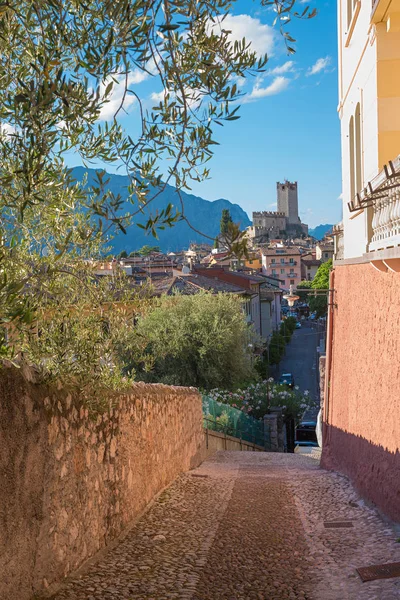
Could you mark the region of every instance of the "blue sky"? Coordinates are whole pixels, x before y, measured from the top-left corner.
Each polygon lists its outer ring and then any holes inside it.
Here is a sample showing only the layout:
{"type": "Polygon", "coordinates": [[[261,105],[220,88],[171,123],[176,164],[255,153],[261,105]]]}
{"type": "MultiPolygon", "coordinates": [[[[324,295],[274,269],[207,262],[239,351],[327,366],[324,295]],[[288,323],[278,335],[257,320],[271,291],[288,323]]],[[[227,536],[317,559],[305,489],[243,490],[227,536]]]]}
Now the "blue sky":
{"type": "MultiPolygon", "coordinates": [[[[274,15],[272,11],[248,0],[239,0],[234,6],[224,26],[232,30],[234,36],[240,39],[244,36],[253,43],[254,49],[261,53],[267,52],[270,57],[265,74],[260,78],[253,78],[246,82],[242,90],[248,94],[240,110],[241,119],[227,124],[216,132],[219,145],[210,164],[211,180],[192,185],[192,192],[209,200],[225,198],[242,206],[251,217],[252,210],[276,210],[276,182],[286,179],[299,181],[299,210],[302,221],[314,226],[323,223],[334,223],[340,220],[341,203],[338,199],[341,192],[340,153],[340,128],[336,109],[338,104],[337,78],[336,3],[332,0],[327,2],[312,0],[309,5],[318,9],[317,17],[307,21],[293,20],[287,29],[296,40],[296,54],[288,56],[279,31],[271,27],[274,15]]],[[[152,93],[160,92],[154,79],[142,81],[132,73],[133,81],[138,87],[138,92],[150,98],[152,93]]],[[[135,110],[133,104],[122,119],[129,131],[135,110]]],[[[299,12],[307,5],[297,1],[299,12]]]]}

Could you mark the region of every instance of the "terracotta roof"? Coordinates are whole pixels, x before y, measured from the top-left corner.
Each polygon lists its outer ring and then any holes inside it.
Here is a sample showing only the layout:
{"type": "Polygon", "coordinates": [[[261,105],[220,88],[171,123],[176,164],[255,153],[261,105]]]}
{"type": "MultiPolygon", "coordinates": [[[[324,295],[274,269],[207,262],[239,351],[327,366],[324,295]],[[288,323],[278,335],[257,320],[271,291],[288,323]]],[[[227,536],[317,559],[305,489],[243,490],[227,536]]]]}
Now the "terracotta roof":
{"type": "Polygon", "coordinates": [[[243,295],[252,295],[250,291],[239,286],[228,283],[217,279],[205,277],[200,275],[192,274],[190,275],[160,278],[152,283],[156,295],[160,295],[164,293],[168,295],[173,295],[174,291],[178,291],[186,295],[193,295],[198,293],[202,290],[209,291],[213,293],[231,293],[243,295]]]}
{"type": "Polygon", "coordinates": [[[321,260],[313,259],[302,259],[302,264],[303,264],[308,267],[315,266],[320,266],[321,264],[321,260]]]}
{"type": "Polygon", "coordinates": [[[316,244],[320,249],[332,250],[334,249],[334,245],[333,242],[320,242],[316,244]]]}
{"type": "Polygon", "coordinates": [[[265,282],[265,278],[259,275],[254,275],[246,273],[244,273],[240,271],[230,271],[228,272],[238,276],[239,276],[249,281],[253,281],[257,283],[263,283],[265,282]]]}

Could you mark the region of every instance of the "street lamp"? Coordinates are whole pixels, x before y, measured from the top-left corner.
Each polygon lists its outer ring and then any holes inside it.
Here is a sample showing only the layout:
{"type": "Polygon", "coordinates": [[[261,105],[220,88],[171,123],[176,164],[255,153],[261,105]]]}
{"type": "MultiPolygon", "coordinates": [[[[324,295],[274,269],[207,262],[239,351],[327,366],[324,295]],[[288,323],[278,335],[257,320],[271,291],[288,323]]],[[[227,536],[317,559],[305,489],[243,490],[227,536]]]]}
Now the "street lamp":
{"type": "Polygon", "coordinates": [[[288,301],[288,303],[289,307],[293,307],[294,303],[299,299],[299,296],[293,293],[293,285],[290,285],[289,294],[282,295],[284,296],[282,297],[288,301]]]}

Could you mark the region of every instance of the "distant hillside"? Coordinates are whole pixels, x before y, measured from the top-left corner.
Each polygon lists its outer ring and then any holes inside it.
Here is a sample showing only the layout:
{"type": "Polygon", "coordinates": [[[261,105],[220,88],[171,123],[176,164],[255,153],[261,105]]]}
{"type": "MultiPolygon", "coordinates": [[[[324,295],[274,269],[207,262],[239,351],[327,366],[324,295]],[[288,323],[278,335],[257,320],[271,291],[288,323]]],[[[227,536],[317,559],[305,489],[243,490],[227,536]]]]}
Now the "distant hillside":
{"type": "Polygon", "coordinates": [[[329,224],[322,224],[320,225],[319,225],[313,229],[309,229],[309,234],[315,238],[319,240],[321,240],[325,235],[328,232],[332,229],[333,225],[329,224]]]}
{"type": "MultiPolygon", "coordinates": [[[[177,251],[188,247],[191,242],[206,242],[213,244],[211,240],[193,231],[186,222],[179,222],[172,228],[168,228],[158,233],[160,239],[156,240],[134,224],[128,229],[127,234],[119,233],[111,243],[116,254],[125,249],[128,253],[138,249],[147,244],[160,246],[161,251],[177,251]]],[[[217,236],[220,230],[220,220],[222,211],[225,207],[230,210],[233,221],[243,229],[252,224],[247,214],[240,206],[225,199],[219,199],[212,202],[185,192],[181,192],[185,207],[185,214],[192,225],[198,230],[213,238],[217,236]]],[[[167,185],[165,191],[154,200],[145,214],[138,217],[138,222],[145,223],[150,212],[155,212],[164,208],[170,203],[178,208],[180,204],[174,186],[167,185]]],[[[129,181],[127,176],[108,174],[110,180],[108,187],[115,194],[120,193],[122,197],[127,197],[127,188],[129,181]]],[[[82,167],[73,168],[73,174],[77,180],[82,181],[84,174],[88,172],[88,183],[93,182],[96,171],[92,169],[86,169],[82,167]]],[[[122,208],[123,213],[132,210],[132,206],[128,203],[122,208]]]]}

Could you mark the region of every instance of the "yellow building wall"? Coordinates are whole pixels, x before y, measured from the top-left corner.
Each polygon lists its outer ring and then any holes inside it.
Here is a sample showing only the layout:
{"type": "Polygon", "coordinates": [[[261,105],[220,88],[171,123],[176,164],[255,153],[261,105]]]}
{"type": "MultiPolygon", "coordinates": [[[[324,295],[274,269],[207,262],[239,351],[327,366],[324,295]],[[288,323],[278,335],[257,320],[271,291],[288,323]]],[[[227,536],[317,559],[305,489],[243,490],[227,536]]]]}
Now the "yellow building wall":
{"type": "Polygon", "coordinates": [[[390,2],[383,17],[383,21],[376,23],[377,66],[378,127],[378,163],[380,169],[400,153],[400,0],[390,2]]]}
{"type": "Polygon", "coordinates": [[[245,260],[245,267],[247,267],[251,269],[261,269],[262,267],[262,262],[261,258],[257,256],[257,257],[246,259],[245,260]]]}

